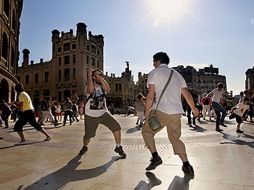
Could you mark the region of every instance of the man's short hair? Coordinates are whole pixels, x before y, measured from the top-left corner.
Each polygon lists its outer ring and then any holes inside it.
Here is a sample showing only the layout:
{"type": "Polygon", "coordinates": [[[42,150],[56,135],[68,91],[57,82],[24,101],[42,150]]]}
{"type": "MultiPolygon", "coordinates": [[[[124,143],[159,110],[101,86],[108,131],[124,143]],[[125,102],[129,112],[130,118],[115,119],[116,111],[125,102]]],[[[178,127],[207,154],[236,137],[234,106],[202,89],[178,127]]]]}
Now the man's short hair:
{"type": "Polygon", "coordinates": [[[154,61],[158,61],[159,59],[160,62],[168,65],[170,61],[169,57],[168,57],[167,53],[163,52],[159,52],[153,55],[153,57],[154,61]]]}
{"type": "Polygon", "coordinates": [[[17,92],[23,92],[24,91],[24,87],[21,83],[17,83],[19,84],[16,84],[15,89],[17,92]]]}
{"type": "Polygon", "coordinates": [[[223,82],[222,84],[221,82],[217,84],[218,89],[219,88],[223,88],[223,82]]]}

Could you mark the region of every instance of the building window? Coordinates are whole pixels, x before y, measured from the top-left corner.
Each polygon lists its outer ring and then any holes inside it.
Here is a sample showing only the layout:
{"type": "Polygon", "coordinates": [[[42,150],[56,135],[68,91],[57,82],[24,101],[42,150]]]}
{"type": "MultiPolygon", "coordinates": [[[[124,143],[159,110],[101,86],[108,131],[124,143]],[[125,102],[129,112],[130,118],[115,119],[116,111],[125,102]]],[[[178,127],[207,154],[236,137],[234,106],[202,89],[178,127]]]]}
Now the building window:
{"type": "Polygon", "coordinates": [[[7,17],[9,18],[9,8],[10,10],[9,0],[4,0],[4,5],[3,9],[4,7],[4,12],[7,17]]]}
{"type": "Polygon", "coordinates": [[[35,83],[38,83],[39,81],[39,76],[37,72],[35,75],[35,83]]]}
{"type": "Polygon", "coordinates": [[[91,59],[92,61],[92,66],[95,66],[95,58],[92,57],[91,59]]]}
{"type": "Polygon", "coordinates": [[[45,89],[44,91],[43,89],[43,96],[45,97],[49,97],[50,95],[50,90],[49,89],[45,89]]]}
{"type": "Polygon", "coordinates": [[[64,79],[65,81],[69,81],[70,79],[70,70],[71,69],[68,68],[64,69],[64,79]]]}
{"type": "Polygon", "coordinates": [[[97,62],[97,67],[100,68],[100,63],[98,59],[97,62]]]}
{"type": "Polygon", "coordinates": [[[49,73],[47,72],[45,72],[45,82],[48,82],[49,80],[49,73]]]}
{"type": "Polygon", "coordinates": [[[72,44],[72,49],[76,49],[76,44],[72,44]]]}
{"type": "Polygon", "coordinates": [[[2,49],[2,56],[7,62],[8,52],[8,39],[6,33],[3,33],[2,49]]]}
{"type": "Polygon", "coordinates": [[[58,80],[61,81],[61,70],[59,70],[58,75],[58,80]]]}
{"type": "Polygon", "coordinates": [[[76,78],[76,70],[77,69],[73,68],[73,80],[77,79],[76,78]]]}
{"type": "Polygon", "coordinates": [[[64,46],[64,51],[66,51],[70,50],[70,43],[65,43],[64,46]]]}
{"type": "Polygon", "coordinates": [[[96,48],[93,44],[91,47],[91,52],[95,54],[96,52],[96,48]]]}
{"type": "Polygon", "coordinates": [[[70,56],[68,55],[69,56],[64,56],[64,64],[67,65],[65,64],[70,64],[70,56]]]}
{"type": "Polygon", "coordinates": [[[29,84],[29,75],[26,75],[25,79],[25,83],[28,84],[29,84]]]}
{"type": "Polygon", "coordinates": [[[90,47],[91,46],[87,45],[87,50],[90,51],[90,47]]]}
{"type": "Polygon", "coordinates": [[[89,56],[87,56],[87,66],[89,63],[89,56]]]}
{"type": "Polygon", "coordinates": [[[62,51],[62,47],[58,47],[58,53],[60,53],[62,51]]]}
{"type": "Polygon", "coordinates": [[[98,49],[97,51],[97,55],[100,55],[100,51],[98,49]]]}
{"type": "Polygon", "coordinates": [[[58,61],[59,67],[61,64],[61,56],[60,58],[59,56],[58,61]]]}
{"type": "Polygon", "coordinates": [[[76,63],[76,55],[74,53],[73,58],[73,63],[76,63]]]}
{"type": "MultiPolygon", "coordinates": [[[[15,67],[15,54],[14,47],[12,47],[11,52],[11,66],[13,70],[15,67]]],[[[14,73],[14,70],[13,71],[14,73]]]]}

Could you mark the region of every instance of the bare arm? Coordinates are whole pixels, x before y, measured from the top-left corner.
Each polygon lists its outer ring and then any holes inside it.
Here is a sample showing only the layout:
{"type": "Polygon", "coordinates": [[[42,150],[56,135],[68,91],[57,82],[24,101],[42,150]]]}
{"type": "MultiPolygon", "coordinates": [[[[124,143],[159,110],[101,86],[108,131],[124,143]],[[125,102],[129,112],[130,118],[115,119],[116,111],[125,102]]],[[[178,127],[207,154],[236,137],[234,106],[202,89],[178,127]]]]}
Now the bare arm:
{"type": "Polygon", "coordinates": [[[103,90],[107,93],[110,92],[110,87],[106,80],[101,76],[96,76],[100,78],[99,81],[100,79],[103,90]]]}
{"type": "Polygon", "coordinates": [[[187,88],[182,88],[181,91],[182,94],[185,99],[190,107],[194,115],[194,116],[198,116],[199,115],[199,111],[195,106],[194,101],[192,96],[188,90],[187,88]]]}
{"type": "Polygon", "coordinates": [[[145,103],[145,117],[148,118],[150,111],[151,108],[153,104],[154,96],[155,92],[154,94],[155,85],[153,85],[149,84],[148,92],[145,103]]]}
{"type": "Polygon", "coordinates": [[[88,73],[88,77],[87,92],[88,94],[92,94],[94,91],[94,86],[92,73],[92,69],[90,67],[88,73]]]}

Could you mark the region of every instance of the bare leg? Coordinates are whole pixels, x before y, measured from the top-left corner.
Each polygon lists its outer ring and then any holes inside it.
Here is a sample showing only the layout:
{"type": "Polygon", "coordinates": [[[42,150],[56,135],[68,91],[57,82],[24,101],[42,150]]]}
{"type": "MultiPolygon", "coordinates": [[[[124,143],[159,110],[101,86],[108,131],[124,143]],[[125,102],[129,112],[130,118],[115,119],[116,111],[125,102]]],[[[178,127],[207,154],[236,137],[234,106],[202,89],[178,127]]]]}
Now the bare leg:
{"type": "Polygon", "coordinates": [[[113,132],[113,133],[115,140],[116,144],[121,144],[121,131],[120,130],[113,132]]]}
{"type": "Polygon", "coordinates": [[[237,130],[240,130],[240,123],[238,123],[237,126],[237,130]]]}
{"type": "Polygon", "coordinates": [[[188,160],[187,155],[185,154],[178,154],[180,158],[182,161],[183,162],[189,161],[188,160]]]}
{"type": "Polygon", "coordinates": [[[44,134],[48,139],[50,136],[44,129],[43,129],[39,130],[39,131],[44,134]]]}
{"type": "Polygon", "coordinates": [[[90,138],[85,138],[85,134],[83,137],[83,145],[87,147],[90,141],[90,138]]]}
{"type": "Polygon", "coordinates": [[[17,132],[21,139],[20,143],[21,142],[24,142],[25,140],[24,136],[23,131],[19,131],[21,132],[17,132]]]}

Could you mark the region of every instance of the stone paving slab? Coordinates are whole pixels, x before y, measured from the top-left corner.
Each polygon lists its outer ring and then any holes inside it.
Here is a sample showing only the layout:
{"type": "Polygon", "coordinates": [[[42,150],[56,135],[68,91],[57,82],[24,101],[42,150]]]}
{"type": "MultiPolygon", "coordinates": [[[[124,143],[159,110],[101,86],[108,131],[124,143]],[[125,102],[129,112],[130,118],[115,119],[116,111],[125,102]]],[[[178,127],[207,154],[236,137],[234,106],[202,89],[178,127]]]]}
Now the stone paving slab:
{"type": "MultiPolygon", "coordinates": [[[[182,130],[182,139],[186,146],[189,158],[194,167],[195,175],[193,179],[185,176],[181,170],[181,162],[178,156],[174,155],[170,144],[167,138],[167,134],[165,129],[156,135],[156,140],[158,151],[163,160],[163,164],[151,172],[146,172],[145,169],[149,163],[150,155],[149,150],[145,147],[141,134],[141,130],[135,126],[136,117],[131,116],[113,115],[120,123],[122,127],[122,144],[127,154],[127,159],[119,159],[118,155],[113,151],[115,146],[114,140],[112,134],[104,126],[99,126],[96,137],[92,139],[87,153],[81,157],[77,154],[82,145],[82,136],[84,132],[83,120],[70,126],[70,125],[54,127],[50,124],[46,124],[45,129],[52,135],[53,139],[47,143],[43,141],[44,137],[28,125],[24,131],[28,144],[20,146],[15,146],[19,139],[16,133],[12,132],[13,128],[7,129],[0,128],[0,137],[4,137],[0,142],[0,190],[53,190],[57,189],[72,190],[105,190],[109,189],[126,190],[134,189],[139,190],[156,189],[163,190],[254,190],[254,125],[246,121],[242,127],[245,133],[240,135],[235,133],[236,125],[234,121],[227,120],[227,126],[222,133],[214,132],[215,122],[201,121],[196,128],[186,125],[186,117],[182,118],[183,127],[182,130]]],[[[13,126],[13,122],[9,125],[13,126]]]]}

